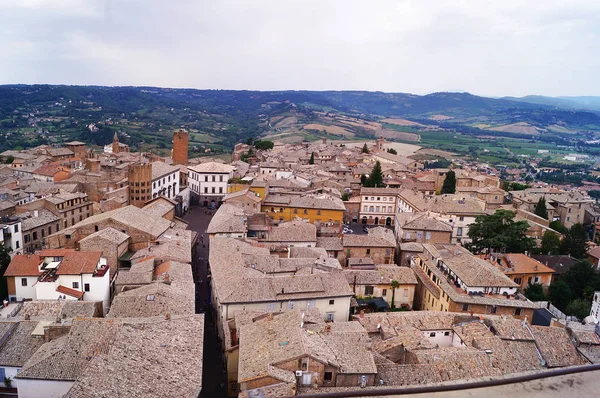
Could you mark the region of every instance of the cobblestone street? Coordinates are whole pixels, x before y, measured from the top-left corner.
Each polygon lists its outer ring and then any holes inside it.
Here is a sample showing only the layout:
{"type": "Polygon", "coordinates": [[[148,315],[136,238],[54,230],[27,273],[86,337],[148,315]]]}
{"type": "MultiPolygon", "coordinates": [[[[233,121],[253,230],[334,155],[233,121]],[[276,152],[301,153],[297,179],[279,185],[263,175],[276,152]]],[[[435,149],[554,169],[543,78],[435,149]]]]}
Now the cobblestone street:
{"type": "Polygon", "coordinates": [[[226,397],[227,382],[222,351],[222,344],[218,337],[215,316],[210,305],[210,281],[208,269],[208,259],[209,247],[208,236],[205,232],[214,211],[197,206],[191,208],[188,214],[183,218],[189,223],[189,229],[200,233],[193,260],[193,268],[196,285],[196,313],[205,313],[205,325],[203,369],[202,398],[226,397]]]}

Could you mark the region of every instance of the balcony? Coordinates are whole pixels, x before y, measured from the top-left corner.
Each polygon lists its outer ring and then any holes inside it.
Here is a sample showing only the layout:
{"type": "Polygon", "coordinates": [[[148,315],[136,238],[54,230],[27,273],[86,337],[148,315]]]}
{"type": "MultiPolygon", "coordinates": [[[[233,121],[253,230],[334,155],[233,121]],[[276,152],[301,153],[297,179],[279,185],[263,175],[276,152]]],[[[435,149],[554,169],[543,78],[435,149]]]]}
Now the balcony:
{"type": "Polygon", "coordinates": [[[93,274],[92,277],[104,277],[104,275],[108,272],[109,268],[110,268],[108,264],[104,264],[106,265],[102,265],[97,268],[96,269],[93,274]]]}

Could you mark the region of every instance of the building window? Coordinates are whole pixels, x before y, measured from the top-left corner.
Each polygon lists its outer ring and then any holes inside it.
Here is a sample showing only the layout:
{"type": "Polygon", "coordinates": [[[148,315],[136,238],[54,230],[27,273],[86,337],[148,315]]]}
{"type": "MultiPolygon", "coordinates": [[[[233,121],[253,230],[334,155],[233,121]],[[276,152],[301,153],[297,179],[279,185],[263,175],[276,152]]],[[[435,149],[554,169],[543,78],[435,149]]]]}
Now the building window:
{"type": "Polygon", "coordinates": [[[515,314],[516,316],[520,316],[521,314],[521,308],[515,308],[515,314]]]}
{"type": "Polygon", "coordinates": [[[496,306],[492,306],[490,309],[490,313],[493,314],[495,314],[497,312],[497,308],[496,306]]]}
{"type": "Polygon", "coordinates": [[[436,337],[436,332],[430,332],[430,337],[436,337]]]}
{"type": "Polygon", "coordinates": [[[514,278],[514,282],[518,284],[519,285],[521,285],[522,281],[522,278],[520,277],[516,277],[518,278],[514,278]]]}
{"type": "Polygon", "coordinates": [[[37,233],[35,230],[32,234],[32,240],[37,240],[37,233]]]}
{"type": "Polygon", "coordinates": [[[327,313],[326,316],[326,321],[333,322],[334,320],[334,313],[327,313]]]}
{"type": "Polygon", "coordinates": [[[462,227],[458,227],[457,230],[457,236],[462,236],[463,234],[463,229],[462,227]]]}
{"type": "Polygon", "coordinates": [[[295,309],[295,302],[291,301],[289,301],[288,304],[288,309],[291,310],[295,309]]]}
{"type": "Polygon", "coordinates": [[[332,381],[332,377],[333,373],[331,372],[324,372],[324,381],[332,381]]]}
{"type": "Polygon", "coordinates": [[[215,183],[215,176],[214,175],[210,177],[213,177],[211,178],[213,183],[214,181],[215,183]]]}
{"type": "Polygon", "coordinates": [[[365,295],[368,296],[372,296],[374,292],[374,286],[365,286],[365,295]]]}
{"type": "Polygon", "coordinates": [[[72,288],[75,289],[79,289],[79,282],[72,282],[72,288]]]}
{"type": "Polygon", "coordinates": [[[99,231],[99,227],[100,226],[96,225],[94,227],[95,232],[98,232],[99,231]]]}
{"type": "Polygon", "coordinates": [[[306,209],[304,209],[303,212],[303,214],[308,214],[308,210],[306,209]]]}
{"type": "Polygon", "coordinates": [[[336,300],[331,299],[330,301],[329,299],[329,305],[334,305],[335,301],[336,300]]]}
{"type": "Polygon", "coordinates": [[[15,233],[19,232],[19,226],[20,225],[16,224],[14,226],[14,231],[15,233]]]}
{"type": "Polygon", "coordinates": [[[369,255],[370,255],[370,249],[366,249],[366,254],[369,255]]]}
{"type": "Polygon", "coordinates": [[[462,309],[462,311],[468,311],[469,309],[469,305],[467,304],[463,304],[462,309]]]}
{"type": "Polygon", "coordinates": [[[29,243],[30,241],[30,235],[28,234],[26,235],[24,235],[24,241],[25,243],[29,243]]]}
{"type": "Polygon", "coordinates": [[[462,217],[459,217],[459,221],[464,221],[464,217],[460,216],[462,217]]]}
{"type": "Polygon", "coordinates": [[[430,232],[426,232],[425,237],[426,240],[430,240],[431,238],[431,234],[430,232]]]}
{"type": "Polygon", "coordinates": [[[387,296],[387,289],[382,289],[382,296],[385,296],[383,297],[387,296]]]}
{"type": "Polygon", "coordinates": [[[418,231],[417,234],[417,239],[422,239],[423,235],[421,231],[418,231]]]}
{"type": "Polygon", "coordinates": [[[219,193],[222,194],[223,192],[223,188],[221,187],[219,187],[219,193]]]}
{"type": "Polygon", "coordinates": [[[206,182],[210,181],[208,180],[208,176],[205,176],[205,182],[206,182]]]}
{"type": "Polygon", "coordinates": [[[17,239],[17,241],[15,241],[15,248],[18,249],[20,248],[20,243],[17,239]]]}
{"type": "Polygon", "coordinates": [[[223,182],[223,177],[221,174],[219,177],[219,181],[222,182],[223,182]]]}
{"type": "Polygon", "coordinates": [[[90,290],[90,285],[89,283],[85,283],[84,286],[84,290],[85,292],[89,292],[90,290]]]}
{"type": "Polygon", "coordinates": [[[21,286],[25,286],[29,285],[27,283],[27,278],[21,278],[21,286]]]}
{"type": "Polygon", "coordinates": [[[449,336],[450,334],[450,332],[449,331],[445,331],[444,334],[444,336],[449,336]]]}
{"type": "Polygon", "coordinates": [[[404,289],[403,291],[403,295],[404,297],[408,297],[408,289],[404,289]]]}

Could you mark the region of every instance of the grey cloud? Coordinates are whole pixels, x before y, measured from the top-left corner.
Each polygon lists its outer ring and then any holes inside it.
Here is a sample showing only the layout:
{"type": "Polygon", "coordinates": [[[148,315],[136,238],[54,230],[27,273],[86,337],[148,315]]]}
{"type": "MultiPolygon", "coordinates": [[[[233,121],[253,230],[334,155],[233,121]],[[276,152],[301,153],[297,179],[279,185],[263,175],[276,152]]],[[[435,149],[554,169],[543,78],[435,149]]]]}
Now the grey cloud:
{"type": "Polygon", "coordinates": [[[495,2],[471,0],[341,1],[293,0],[277,1],[105,0],[3,0],[0,5],[0,52],[4,55],[0,67],[0,83],[46,83],[167,86],[176,87],[249,89],[357,89],[421,93],[459,89],[485,95],[599,95],[600,87],[596,72],[600,62],[600,3],[588,0],[530,2],[514,0],[495,2]]]}

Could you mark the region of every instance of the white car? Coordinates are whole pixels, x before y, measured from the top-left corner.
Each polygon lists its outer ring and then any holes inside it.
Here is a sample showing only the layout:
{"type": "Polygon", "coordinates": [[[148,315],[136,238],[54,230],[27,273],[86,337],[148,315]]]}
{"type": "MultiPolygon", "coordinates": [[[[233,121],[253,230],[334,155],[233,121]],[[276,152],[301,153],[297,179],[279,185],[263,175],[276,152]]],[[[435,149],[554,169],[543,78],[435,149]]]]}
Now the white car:
{"type": "Polygon", "coordinates": [[[343,231],[344,234],[349,234],[353,233],[353,230],[348,228],[344,228],[343,231]]]}

